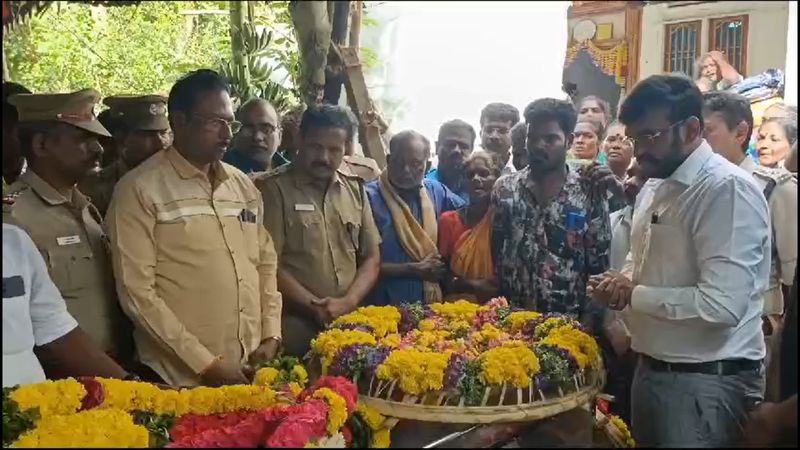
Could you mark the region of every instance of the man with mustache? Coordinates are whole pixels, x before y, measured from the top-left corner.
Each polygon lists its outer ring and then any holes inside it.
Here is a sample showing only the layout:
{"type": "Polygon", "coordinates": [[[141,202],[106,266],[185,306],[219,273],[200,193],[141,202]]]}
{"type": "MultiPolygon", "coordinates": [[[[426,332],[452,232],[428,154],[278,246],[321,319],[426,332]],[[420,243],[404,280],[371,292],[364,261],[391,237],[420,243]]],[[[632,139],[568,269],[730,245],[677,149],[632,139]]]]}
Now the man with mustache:
{"type": "Polygon", "coordinates": [[[76,185],[98,167],[103,150],[98,141],[98,136],[109,136],[108,132],[97,120],[93,112],[100,94],[91,88],[67,94],[18,94],[10,97],[9,102],[16,107],[19,114],[18,134],[20,151],[28,162],[28,170],[5,191],[3,199],[3,222],[16,225],[28,233],[45,260],[50,276],[66,302],[68,312],[102,349],[118,360],[126,360],[130,355],[130,329],[117,301],[101,215],[76,185]]]}
{"type": "Polygon", "coordinates": [[[242,124],[240,131],[234,136],[233,147],[226,152],[223,161],[248,174],[267,171],[289,163],[277,150],[281,140],[282,131],[281,126],[281,118],[275,107],[269,101],[259,98],[254,98],[247,101],[238,109],[236,117],[242,124]]]}
{"type": "Polygon", "coordinates": [[[446,273],[446,267],[438,251],[438,220],[443,212],[457,209],[464,204],[463,200],[437,181],[424,178],[425,165],[430,155],[430,142],[423,136],[411,129],[394,135],[390,141],[387,168],[378,180],[366,184],[366,190],[381,238],[381,278],[371,297],[372,303],[380,305],[396,305],[402,302],[423,301],[427,303],[441,301],[442,294],[439,282],[446,273]]]}
{"type": "Polygon", "coordinates": [[[476,134],[472,126],[460,119],[455,119],[444,123],[439,129],[437,142],[435,142],[436,154],[438,158],[438,165],[427,173],[426,178],[440,182],[457,195],[468,202],[469,198],[465,185],[464,176],[464,161],[473,151],[476,134]]]}
{"type": "Polygon", "coordinates": [[[519,122],[512,128],[511,133],[512,145],[511,149],[512,157],[512,163],[517,171],[522,170],[527,167],[528,163],[527,158],[527,152],[525,147],[526,143],[527,125],[523,122],[519,122]]]}
{"type": "Polygon", "coordinates": [[[131,169],[137,166],[156,153],[168,147],[171,142],[166,103],[168,98],[159,95],[147,95],[143,96],[117,96],[107,97],[103,101],[110,109],[111,119],[115,125],[114,135],[115,147],[119,155],[115,161],[90,176],[79,184],[81,191],[88,195],[93,205],[97,207],[101,214],[105,215],[116,183],[131,169]]]}
{"type": "Polygon", "coordinates": [[[511,130],[520,121],[519,112],[514,106],[503,103],[490,103],[481,110],[480,123],[481,129],[480,133],[481,141],[481,147],[493,156],[498,166],[502,168],[502,175],[517,172],[513,163],[511,151],[512,145],[512,137],[511,130]]]}
{"type": "Polygon", "coordinates": [[[768,287],[771,247],[769,210],[765,197],[751,176],[714,152],[703,138],[703,97],[695,82],[681,75],[654,75],[638,83],[624,101],[619,117],[634,145],[634,153],[643,175],[652,178],[641,191],[633,218],[630,252],[624,273],[610,271],[590,281],[590,296],[627,315],[632,349],[640,354],[632,387],[632,431],[637,444],[648,447],[723,447],[735,445],[748,410],[763,399],[765,343],[761,325],[762,297],[768,287]]]}
{"type": "Polygon", "coordinates": [[[361,179],[339,171],[347,147],[355,136],[354,116],[344,107],[324,104],[310,107],[303,113],[298,132],[297,151],[291,164],[256,177],[255,182],[263,195],[266,227],[273,237],[279,262],[278,285],[286,304],[283,320],[286,353],[302,357],[308,351],[311,340],[332,320],[359,307],[376,282],[380,268],[379,237],[361,179]]]}
{"type": "Polygon", "coordinates": [[[116,186],[106,219],[119,295],[124,309],[134,322],[138,359],[169,384],[179,386],[246,384],[254,366],[271,359],[278,353],[281,341],[280,319],[281,299],[276,283],[277,259],[270,235],[263,226],[263,205],[260,194],[246,174],[221,160],[240,124],[234,120],[229,84],[213,70],[202,69],[190,73],[176,82],[168,97],[169,122],[174,133],[173,146],[153,156],[125,175],[116,186]]]}

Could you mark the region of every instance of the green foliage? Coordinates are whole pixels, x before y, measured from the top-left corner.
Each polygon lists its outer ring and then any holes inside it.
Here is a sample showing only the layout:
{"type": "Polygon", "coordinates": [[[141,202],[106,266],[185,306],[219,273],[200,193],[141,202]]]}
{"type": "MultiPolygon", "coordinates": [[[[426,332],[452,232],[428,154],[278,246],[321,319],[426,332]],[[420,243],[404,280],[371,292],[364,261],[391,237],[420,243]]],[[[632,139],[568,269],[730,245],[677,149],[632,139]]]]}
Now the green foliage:
{"type": "Polygon", "coordinates": [[[2,395],[3,443],[3,447],[7,447],[12,443],[16,441],[21,434],[33,428],[37,420],[39,419],[38,408],[33,410],[21,411],[15,401],[10,398],[10,395],[17,387],[10,387],[8,388],[3,388],[2,395]]]}
{"type": "Polygon", "coordinates": [[[170,442],[170,435],[169,431],[173,426],[176,420],[174,415],[159,415],[148,411],[136,410],[133,414],[134,423],[144,426],[148,430],[150,437],[150,446],[156,448],[162,448],[170,442]]]}
{"type": "Polygon", "coordinates": [[[105,95],[168,91],[176,79],[186,72],[199,68],[216,66],[222,58],[229,55],[230,41],[227,15],[186,15],[181,12],[187,9],[221,9],[228,2],[195,1],[191,2],[142,2],[139,6],[109,8],[93,7],[84,4],[62,3],[48,9],[44,14],[17,28],[7,35],[6,48],[11,77],[37,92],[61,92],[93,87],[105,95]]]}

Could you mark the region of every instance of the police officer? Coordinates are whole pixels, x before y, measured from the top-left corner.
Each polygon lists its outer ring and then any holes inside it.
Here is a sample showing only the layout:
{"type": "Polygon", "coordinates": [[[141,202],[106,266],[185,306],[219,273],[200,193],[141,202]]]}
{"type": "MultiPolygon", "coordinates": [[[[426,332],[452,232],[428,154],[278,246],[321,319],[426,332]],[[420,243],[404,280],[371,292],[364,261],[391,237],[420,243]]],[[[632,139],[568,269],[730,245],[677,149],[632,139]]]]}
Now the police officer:
{"type": "Polygon", "coordinates": [[[347,146],[342,164],[339,170],[346,174],[360,178],[365,183],[376,179],[380,176],[381,170],[375,160],[371,158],[357,154],[355,150],[358,145],[356,136],[347,146]]]}
{"type": "Polygon", "coordinates": [[[376,282],[380,268],[379,236],[361,180],[338,171],[347,146],[354,134],[352,115],[341,106],[321,105],[308,108],[303,115],[299,129],[298,151],[292,164],[258,176],[254,181],[262,193],[265,209],[265,225],[273,237],[278,258],[278,284],[286,305],[283,317],[283,331],[286,351],[293,355],[304,356],[311,340],[329,321],[358,307],[376,282]]]}
{"type": "Polygon", "coordinates": [[[3,387],[45,381],[45,375],[51,378],[71,376],[98,376],[110,378],[135,379],[133,375],[128,374],[102,351],[80,328],[68,311],[64,301],[48,275],[45,262],[29,236],[18,227],[4,223],[2,232],[3,274],[3,387]]]}
{"type": "Polygon", "coordinates": [[[101,347],[119,360],[125,361],[130,353],[130,329],[117,301],[105,237],[101,225],[102,217],[75,185],[97,167],[102,153],[97,136],[108,136],[108,132],[97,120],[93,112],[100,94],[92,88],[66,94],[18,94],[10,97],[9,102],[16,106],[19,113],[19,132],[20,150],[30,166],[19,180],[8,187],[3,198],[3,222],[17,225],[28,233],[46,261],[50,276],[66,302],[68,311],[101,347]]]}
{"type": "Polygon", "coordinates": [[[146,95],[144,96],[115,96],[104,98],[103,103],[109,106],[110,115],[115,125],[114,138],[119,157],[108,166],[86,178],[79,186],[82,192],[88,195],[101,214],[105,216],[115,184],[129,171],[157,152],[166,148],[171,144],[171,140],[167,116],[166,97],[159,95],[146,95]]]}

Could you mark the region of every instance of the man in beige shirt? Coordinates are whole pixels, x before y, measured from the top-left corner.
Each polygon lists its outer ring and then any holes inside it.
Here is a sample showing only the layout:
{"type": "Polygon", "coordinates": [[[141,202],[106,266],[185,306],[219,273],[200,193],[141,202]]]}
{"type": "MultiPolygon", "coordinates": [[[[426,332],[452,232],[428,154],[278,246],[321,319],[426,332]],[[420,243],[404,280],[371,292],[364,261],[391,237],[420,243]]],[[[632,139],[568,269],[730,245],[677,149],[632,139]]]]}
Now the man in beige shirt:
{"type": "Polygon", "coordinates": [[[97,207],[101,214],[105,215],[116,183],[131,169],[137,166],[154,154],[168,147],[171,140],[169,125],[166,114],[166,106],[167,98],[160,95],[144,95],[142,96],[114,96],[105,98],[103,103],[110,107],[111,115],[116,124],[114,132],[115,146],[119,154],[119,158],[81,182],[80,189],[90,197],[92,203],[97,207]]]}
{"type": "Polygon", "coordinates": [[[91,88],[76,92],[65,94],[18,94],[10,97],[9,102],[17,107],[20,121],[18,128],[21,154],[28,160],[28,170],[3,193],[3,222],[17,225],[29,234],[46,262],[50,276],[64,298],[69,312],[89,335],[105,351],[125,365],[132,354],[131,326],[119,307],[100,214],[75,185],[97,168],[103,151],[97,138],[109,134],[92,113],[100,94],[91,88]]]}
{"type": "Polygon", "coordinates": [[[250,367],[275,356],[279,348],[281,301],[276,282],[277,259],[270,235],[263,226],[263,204],[259,192],[244,173],[220,161],[238,125],[235,121],[227,83],[215,71],[198,70],[178,80],[169,95],[169,116],[174,135],[174,146],[152,157],[130,172],[117,184],[107,216],[107,226],[111,240],[114,269],[122,305],[134,321],[138,357],[170,384],[185,386],[247,383],[250,367]]]}
{"type": "Polygon", "coordinates": [[[323,105],[305,110],[300,126],[298,151],[292,164],[255,177],[255,182],[263,196],[265,208],[265,225],[273,237],[279,258],[278,283],[287,307],[283,319],[283,328],[287,353],[301,356],[307,352],[310,342],[326,323],[357,308],[372,288],[377,279],[380,265],[379,236],[361,180],[338,171],[348,142],[353,138],[354,126],[351,116],[343,107],[323,105]]]}

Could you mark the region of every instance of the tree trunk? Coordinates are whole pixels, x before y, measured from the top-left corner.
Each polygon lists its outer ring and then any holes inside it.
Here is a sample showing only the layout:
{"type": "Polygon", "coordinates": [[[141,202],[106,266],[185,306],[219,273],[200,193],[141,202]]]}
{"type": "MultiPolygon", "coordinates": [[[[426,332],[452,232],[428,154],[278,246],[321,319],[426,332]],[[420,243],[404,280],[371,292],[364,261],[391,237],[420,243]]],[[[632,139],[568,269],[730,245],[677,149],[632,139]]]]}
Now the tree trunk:
{"type": "Polygon", "coordinates": [[[327,57],[331,42],[331,23],[328,17],[328,6],[326,1],[291,1],[290,6],[290,12],[296,35],[300,52],[301,80],[300,90],[306,105],[312,105],[321,102],[323,97],[325,82],[325,72],[327,57]]]}
{"type": "MultiPolygon", "coordinates": [[[[231,47],[232,53],[232,69],[234,74],[240,74],[243,86],[250,86],[250,72],[247,64],[242,33],[243,27],[246,22],[245,19],[246,5],[241,1],[233,0],[229,2],[230,20],[231,47]]],[[[240,102],[244,102],[248,98],[239,98],[240,102]]]]}
{"type": "Polygon", "coordinates": [[[356,49],[356,52],[359,53],[363,11],[363,1],[357,0],[353,2],[351,14],[351,18],[349,38],[349,47],[356,49]]]}
{"type": "MultiPolygon", "coordinates": [[[[334,54],[329,53],[327,61],[326,72],[326,78],[323,102],[333,104],[338,104],[340,99],[345,76],[344,67],[334,54]]],[[[333,19],[331,37],[332,45],[337,45],[342,46],[346,43],[350,5],[350,1],[334,1],[333,19]]]]}

